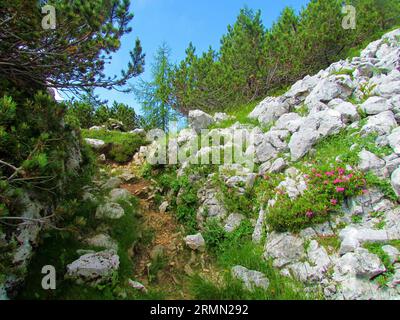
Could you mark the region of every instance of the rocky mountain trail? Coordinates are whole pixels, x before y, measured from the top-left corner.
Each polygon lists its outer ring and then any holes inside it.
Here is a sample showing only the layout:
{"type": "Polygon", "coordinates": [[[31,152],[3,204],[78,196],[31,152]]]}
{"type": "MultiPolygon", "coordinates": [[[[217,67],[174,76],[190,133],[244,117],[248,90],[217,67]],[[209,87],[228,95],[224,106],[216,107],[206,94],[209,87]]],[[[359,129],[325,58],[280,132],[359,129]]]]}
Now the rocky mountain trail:
{"type": "MultiPolygon", "coordinates": [[[[260,208],[253,208],[247,204],[245,216],[235,220],[235,229],[246,221],[254,227],[253,238],[256,243],[265,242],[263,259],[272,261],[281,274],[301,281],[307,286],[323,291],[326,299],[400,299],[398,249],[400,239],[399,192],[400,161],[398,136],[400,95],[400,28],[385,35],[365,48],[358,57],[337,62],[313,76],[308,76],[297,82],[282,96],[265,98],[249,115],[249,123],[231,125],[219,128],[215,117],[199,110],[189,111],[189,129],[182,130],[175,139],[178,147],[196,145],[200,131],[210,140],[223,142],[216,145],[195,147],[195,152],[179,167],[178,176],[191,175],[193,180],[202,181],[197,197],[199,202],[196,218],[200,232],[209,221],[216,219],[222,228],[229,226],[230,217],[238,217],[238,204],[253,186],[259,189],[260,179],[267,179],[267,190],[262,190],[261,199],[252,193],[252,203],[258,202],[260,208]],[[195,172],[194,160],[210,158],[216,152],[228,153],[231,148],[243,155],[242,162],[221,166],[219,171],[203,175],[195,172]],[[231,137],[240,129],[251,142],[245,148],[231,137]],[[329,220],[318,215],[330,211],[329,220]],[[253,160],[252,167],[247,161],[253,154],[253,160]],[[222,194],[227,187],[229,196],[222,194]],[[320,205],[321,201],[327,201],[326,205],[320,205]],[[220,184],[215,185],[216,176],[220,184]]],[[[158,146],[153,143],[148,151],[158,146]]],[[[190,241],[195,243],[195,235],[190,241]]]]}
{"type": "MultiPolygon", "coordinates": [[[[134,268],[133,273],[135,281],[142,284],[147,289],[155,290],[162,293],[166,299],[191,299],[191,294],[188,287],[188,277],[192,276],[195,272],[207,272],[212,268],[211,263],[204,252],[200,253],[193,251],[186,246],[183,240],[184,230],[181,224],[177,220],[174,212],[170,212],[166,206],[169,203],[165,201],[158,207],[155,202],[155,194],[160,192],[154,181],[139,177],[136,174],[132,182],[125,182],[119,187],[126,190],[139,199],[139,210],[141,218],[141,227],[143,240],[130,254],[134,262],[134,268]]],[[[122,176],[127,174],[127,172],[134,172],[139,167],[132,164],[124,167],[114,167],[114,170],[123,171],[122,176]]]]}

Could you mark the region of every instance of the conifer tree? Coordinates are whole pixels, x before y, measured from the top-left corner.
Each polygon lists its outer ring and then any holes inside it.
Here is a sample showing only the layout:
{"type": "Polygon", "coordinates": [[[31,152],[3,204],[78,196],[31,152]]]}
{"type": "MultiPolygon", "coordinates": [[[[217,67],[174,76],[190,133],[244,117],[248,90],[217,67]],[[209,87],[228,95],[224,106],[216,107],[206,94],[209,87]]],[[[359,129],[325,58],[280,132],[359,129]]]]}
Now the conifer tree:
{"type": "Polygon", "coordinates": [[[168,122],[174,118],[175,113],[172,108],[171,91],[172,93],[170,77],[171,72],[170,53],[169,47],[164,43],[159,47],[155,57],[155,61],[152,67],[152,81],[147,81],[141,80],[138,86],[135,90],[136,98],[141,104],[143,115],[143,120],[146,128],[158,128],[168,132],[168,122]]]}
{"type": "Polygon", "coordinates": [[[1,0],[0,5],[0,80],[0,89],[12,86],[30,88],[32,92],[47,86],[79,92],[85,89],[96,87],[113,88],[121,90],[126,90],[127,81],[143,72],[144,56],[139,39],[131,39],[131,45],[130,60],[120,76],[107,77],[104,71],[105,65],[110,62],[112,53],[116,52],[120,47],[121,43],[120,38],[132,31],[128,25],[134,16],[129,12],[130,0],[124,0],[58,0],[54,1],[38,0],[1,0]],[[43,6],[48,4],[54,6],[56,15],[55,20],[56,24],[54,29],[43,29],[41,20],[46,17],[41,10],[43,6]]]}
{"type": "Polygon", "coordinates": [[[262,67],[265,62],[265,58],[263,55],[263,48],[265,36],[265,29],[262,23],[260,11],[255,12],[247,8],[241,10],[234,25],[228,27],[228,33],[221,38],[220,60],[222,67],[222,71],[225,78],[226,90],[229,90],[236,99],[242,100],[245,98],[250,99],[258,95],[261,85],[261,79],[263,78],[262,67]]]}

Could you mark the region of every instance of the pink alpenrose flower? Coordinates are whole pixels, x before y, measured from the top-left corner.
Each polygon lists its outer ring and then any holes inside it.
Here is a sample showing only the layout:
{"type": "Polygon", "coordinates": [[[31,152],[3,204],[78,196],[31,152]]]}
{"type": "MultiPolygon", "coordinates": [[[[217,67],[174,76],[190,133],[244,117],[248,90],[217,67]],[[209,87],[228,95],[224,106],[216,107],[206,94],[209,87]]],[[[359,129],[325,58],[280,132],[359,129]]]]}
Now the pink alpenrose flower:
{"type": "Polygon", "coordinates": [[[331,199],[331,201],[330,201],[332,205],[337,205],[338,201],[335,199],[331,199]]]}
{"type": "Polygon", "coordinates": [[[345,190],[345,188],[341,187],[337,187],[336,190],[338,192],[344,192],[345,190]]]}
{"type": "Polygon", "coordinates": [[[308,218],[312,218],[314,215],[315,214],[311,211],[307,211],[306,213],[306,217],[308,218]]]}

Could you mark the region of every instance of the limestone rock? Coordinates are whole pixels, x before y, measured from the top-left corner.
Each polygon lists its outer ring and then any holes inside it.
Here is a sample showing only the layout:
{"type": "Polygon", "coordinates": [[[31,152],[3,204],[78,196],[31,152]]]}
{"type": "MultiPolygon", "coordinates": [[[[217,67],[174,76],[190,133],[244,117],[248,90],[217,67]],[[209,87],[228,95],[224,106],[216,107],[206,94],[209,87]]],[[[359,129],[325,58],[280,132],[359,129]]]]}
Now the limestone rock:
{"type": "Polygon", "coordinates": [[[102,185],[102,189],[112,189],[117,188],[122,184],[122,180],[118,177],[110,177],[109,180],[102,185]]]}
{"type": "Polygon", "coordinates": [[[109,202],[99,206],[96,211],[96,215],[95,215],[97,219],[111,219],[115,220],[116,219],[120,219],[125,214],[124,209],[117,203],[109,202]]]}
{"type": "Polygon", "coordinates": [[[368,242],[372,242],[383,243],[389,240],[388,233],[384,230],[377,230],[366,228],[357,228],[349,226],[340,231],[339,236],[342,241],[340,249],[340,254],[343,254],[354,251],[361,246],[361,244],[368,242]]]}
{"type": "Polygon", "coordinates": [[[334,106],[333,109],[338,112],[342,115],[342,119],[346,124],[354,122],[360,120],[360,116],[358,112],[357,113],[357,108],[352,103],[343,101],[344,100],[338,99],[342,102],[334,106]]]}
{"type": "Polygon", "coordinates": [[[269,281],[267,277],[262,273],[257,271],[251,270],[248,269],[242,266],[237,265],[237,266],[232,267],[231,271],[233,276],[234,277],[242,281],[243,281],[244,285],[248,290],[252,291],[256,288],[260,288],[265,290],[268,289],[269,285],[269,281]]]}
{"type": "Polygon", "coordinates": [[[112,250],[117,251],[118,249],[118,243],[109,236],[109,235],[103,233],[94,236],[86,240],[86,243],[92,246],[99,247],[103,247],[103,248],[112,250]]]}
{"type": "Polygon", "coordinates": [[[252,241],[257,244],[259,244],[261,241],[263,233],[263,227],[264,223],[265,213],[263,209],[260,209],[259,215],[253,232],[252,237],[252,241]]]}
{"type": "Polygon", "coordinates": [[[109,197],[112,202],[117,202],[123,200],[127,201],[128,200],[132,198],[132,197],[131,193],[127,190],[122,188],[118,188],[111,190],[109,194],[109,197]]]}
{"type": "Polygon", "coordinates": [[[363,277],[367,279],[370,279],[386,271],[384,266],[378,257],[374,254],[370,253],[367,249],[362,248],[358,248],[353,252],[347,253],[340,258],[336,263],[334,269],[334,273],[333,278],[336,280],[343,280],[346,276],[351,275],[359,277],[363,277]]]}
{"type": "Polygon", "coordinates": [[[164,214],[166,212],[169,205],[168,201],[164,201],[164,203],[163,201],[159,207],[159,209],[160,213],[164,214]]]}
{"type": "Polygon", "coordinates": [[[300,114],[294,113],[286,113],[281,116],[277,121],[275,125],[276,129],[284,129],[289,131],[292,133],[296,132],[304,121],[304,118],[299,115],[300,114]]]}
{"type": "Polygon", "coordinates": [[[387,99],[380,97],[375,96],[368,98],[361,106],[361,108],[366,114],[371,115],[375,115],[380,113],[383,112],[391,110],[392,108],[391,104],[389,103],[387,99]]]}
{"type": "Polygon", "coordinates": [[[344,126],[341,115],[338,111],[327,109],[329,110],[320,111],[315,113],[311,113],[305,120],[301,126],[298,132],[294,133],[289,142],[289,147],[293,161],[296,161],[305,155],[318,140],[323,137],[338,133],[344,126]]]}
{"type": "Polygon", "coordinates": [[[392,131],[392,132],[387,138],[390,145],[393,149],[395,153],[400,154],[400,128],[397,128],[392,131]]]}
{"type": "Polygon", "coordinates": [[[392,173],[391,178],[391,183],[394,190],[399,197],[400,197],[400,168],[398,168],[392,173]]]}
{"type": "Polygon", "coordinates": [[[119,265],[119,256],[112,250],[108,250],[100,252],[87,254],[82,256],[77,260],[68,265],[67,266],[67,277],[73,279],[78,283],[88,283],[94,285],[102,283],[112,281],[114,274],[118,271],[119,265]]]}
{"type": "Polygon", "coordinates": [[[260,123],[263,123],[267,124],[278,119],[281,116],[289,111],[289,105],[282,96],[277,98],[273,97],[267,97],[249,114],[249,118],[258,119],[260,123]]]}
{"type": "Polygon", "coordinates": [[[305,257],[304,244],[303,239],[294,236],[289,233],[277,233],[273,232],[267,236],[267,239],[264,252],[264,257],[267,259],[271,258],[274,259],[273,266],[279,268],[291,263],[297,262],[301,259],[305,257]]]}
{"type": "Polygon", "coordinates": [[[194,250],[204,251],[205,247],[205,241],[201,233],[200,233],[193,235],[189,235],[184,238],[184,240],[187,246],[194,250]]]}
{"type": "Polygon", "coordinates": [[[94,149],[96,150],[100,150],[106,145],[104,141],[103,140],[95,139],[85,138],[85,142],[94,149]]]}
{"type": "Polygon", "coordinates": [[[287,166],[287,165],[286,161],[282,158],[278,158],[271,166],[271,167],[268,172],[271,173],[277,173],[283,171],[287,166]]]}
{"type": "Polygon", "coordinates": [[[385,161],[381,159],[374,154],[364,149],[360,152],[359,156],[360,160],[359,169],[364,172],[370,171],[370,170],[376,173],[385,166],[385,161]]]}
{"type": "Polygon", "coordinates": [[[384,245],[386,246],[382,246],[382,250],[389,256],[391,264],[392,263],[396,263],[394,262],[399,261],[400,253],[398,249],[390,245],[384,245]]]}
{"type": "Polygon", "coordinates": [[[200,133],[202,129],[207,129],[210,125],[214,123],[214,121],[213,117],[206,113],[200,110],[190,110],[189,113],[188,118],[189,126],[193,129],[198,133],[200,133]]]}
{"type": "Polygon", "coordinates": [[[237,229],[240,225],[242,220],[245,218],[243,215],[234,213],[228,216],[225,222],[224,229],[226,232],[230,233],[237,229]]]}
{"type": "Polygon", "coordinates": [[[393,128],[397,127],[397,123],[393,113],[392,111],[386,111],[378,114],[374,116],[368,117],[367,123],[362,127],[361,131],[363,134],[367,134],[376,133],[380,135],[385,135],[390,133],[393,128]]]}

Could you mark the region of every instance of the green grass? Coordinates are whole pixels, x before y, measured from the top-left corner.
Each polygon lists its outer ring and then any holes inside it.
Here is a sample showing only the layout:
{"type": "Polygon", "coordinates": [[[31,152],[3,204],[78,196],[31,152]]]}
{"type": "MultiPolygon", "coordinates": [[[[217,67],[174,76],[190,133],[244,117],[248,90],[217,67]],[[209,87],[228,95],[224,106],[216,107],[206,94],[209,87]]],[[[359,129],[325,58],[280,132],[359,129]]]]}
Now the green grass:
{"type": "Polygon", "coordinates": [[[220,200],[223,202],[226,209],[229,212],[239,213],[243,215],[248,218],[253,218],[258,208],[254,208],[255,203],[254,198],[256,197],[254,188],[249,188],[243,185],[239,186],[245,189],[244,194],[240,194],[233,188],[228,187],[226,184],[218,174],[216,174],[213,179],[214,183],[220,191],[218,195],[220,200]]]}
{"type": "Polygon", "coordinates": [[[370,252],[378,256],[379,258],[382,262],[386,269],[386,272],[383,274],[378,276],[375,280],[376,281],[377,281],[380,286],[386,286],[386,285],[389,280],[390,276],[394,273],[395,269],[394,266],[390,260],[390,258],[388,254],[382,249],[383,244],[375,243],[365,243],[363,246],[370,252]]]}
{"type": "Polygon", "coordinates": [[[362,216],[356,215],[352,215],[351,218],[352,222],[356,224],[360,224],[362,221],[362,216]]]}
{"type": "Polygon", "coordinates": [[[230,127],[237,122],[246,125],[246,124],[254,126],[260,126],[260,124],[257,120],[249,119],[248,116],[260,102],[261,101],[255,101],[250,103],[233,107],[226,111],[228,115],[232,116],[235,118],[219,122],[221,123],[211,125],[208,129],[223,128],[228,128],[230,127]]]}
{"type": "Polygon", "coordinates": [[[354,69],[350,69],[342,68],[342,69],[332,72],[331,75],[347,75],[351,77],[351,79],[355,78],[353,76],[353,72],[355,71],[354,69]]]}
{"type": "Polygon", "coordinates": [[[223,270],[222,281],[215,281],[196,275],[191,278],[190,290],[195,299],[206,300],[300,300],[321,298],[316,296],[307,296],[304,291],[304,287],[298,282],[280,275],[278,270],[273,268],[270,262],[265,261],[262,257],[262,248],[255,245],[249,241],[232,244],[235,242],[228,244],[219,252],[217,262],[218,266],[223,270]],[[241,265],[249,269],[263,272],[270,282],[267,291],[257,287],[254,291],[247,290],[241,281],[232,277],[231,272],[231,268],[236,265],[241,265]]]}
{"type": "Polygon", "coordinates": [[[327,252],[331,254],[338,251],[340,248],[341,242],[338,236],[334,235],[335,236],[320,236],[316,238],[316,241],[327,250],[327,252]]]}
{"type": "Polygon", "coordinates": [[[126,133],[118,131],[96,130],[92,130],[82,129],[82,136],[85,138],[97,139],[102,140],[106,143],[111,145],[107,151],[107,158],[120,163],[124,163],[130,160],[134,154],[138,151],[141,146],[146,144],[145,138],[143,136],[136,134],[126,133]]]}

